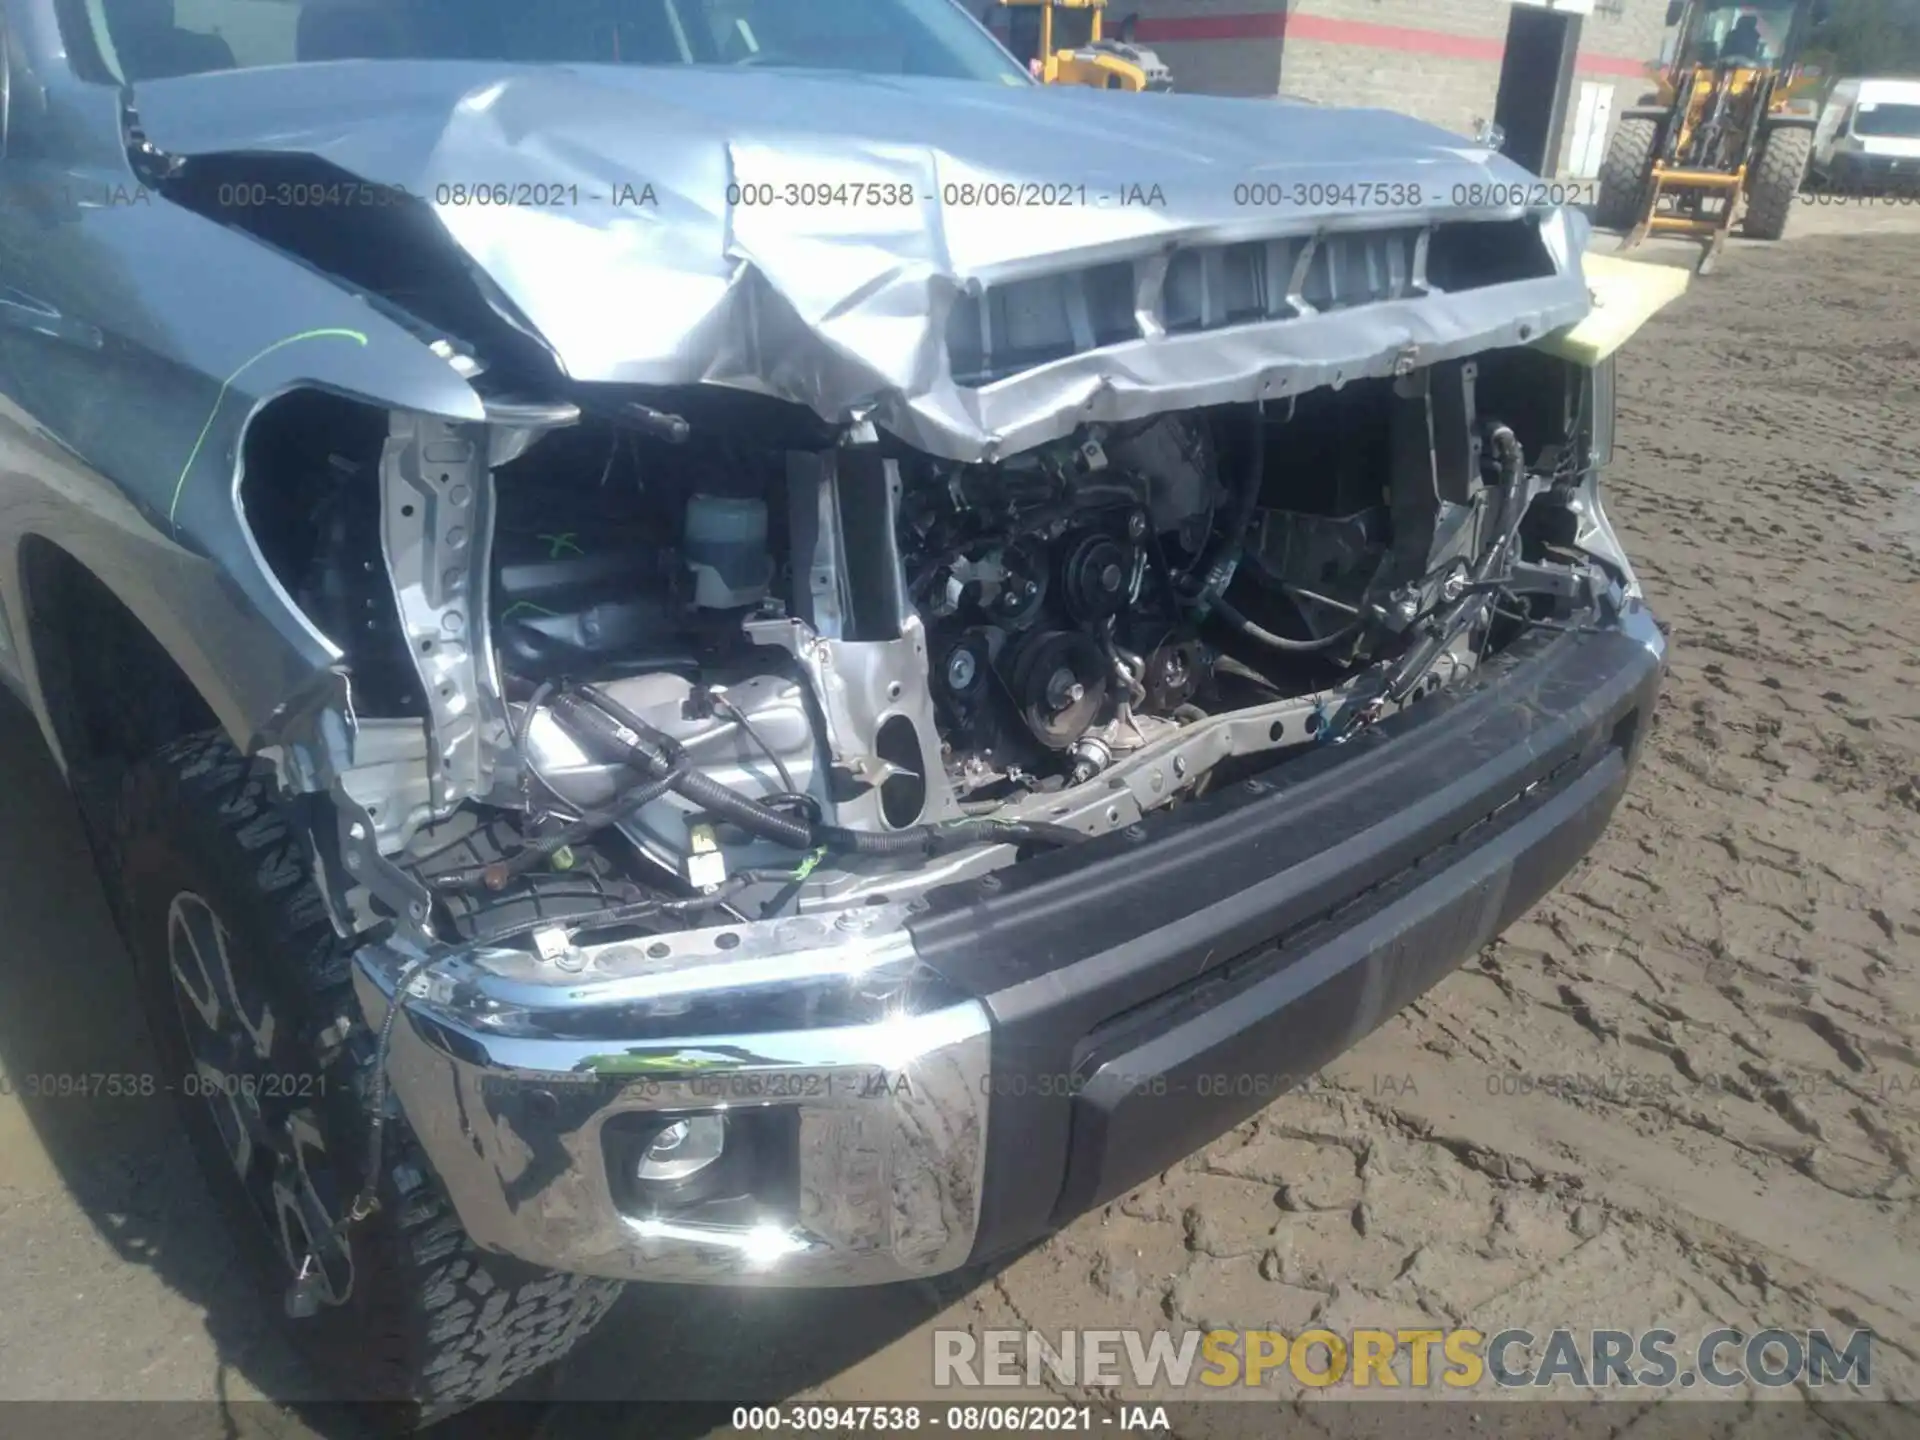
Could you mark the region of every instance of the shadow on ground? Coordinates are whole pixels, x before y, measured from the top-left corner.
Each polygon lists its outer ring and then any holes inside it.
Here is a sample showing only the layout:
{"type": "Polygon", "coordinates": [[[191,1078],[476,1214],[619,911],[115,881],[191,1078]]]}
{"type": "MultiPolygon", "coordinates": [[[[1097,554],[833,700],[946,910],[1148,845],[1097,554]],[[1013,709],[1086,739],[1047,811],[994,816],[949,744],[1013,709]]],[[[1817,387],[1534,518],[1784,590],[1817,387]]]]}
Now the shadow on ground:
{"type": "MultiPolygon", "coordinates": [[[[676,1440],[728,1424],[733,1405],[783,1401],[832,1378],[924,1324],[983,1277],[977,1274],[934,1282],[836,1291],[723,1291],[692,1287],[631,1287],[603,1327],[556,1372],[550,1405],[538,1432],[540,1440],[676,1440]]],[[[897,1381],[868,1399],[896,1401],[925,1392],[918,1366],[903,1361],[897,1381]]]]}
{"type": "MultiPolygon", "coordinates": [[[[216,1403],[138,1409],[142,1435],[362,1434],[364,1418],[327,1409],[223,1231],[167,1096],[76,1094],[70,1077],[137,1077],[112,1088],[133,1091],[158,1078],[128,960],[109,915],[75,808],[29,713],[0,690],[0,935],[0,1066],[15,1099],[0,1099],[0,1229],[9,1317],[0,1321],[0,1397],[142,1399],[141,1376],[153,1373],[173,1399],[197,1396],[216,1403]],[[109,1249],[104,1255],[71,1220],[77,1210],[109,1249]],[[146,1270],[160,1285],[132,1284],[118,1262],[146,1270]],[[23,1112],[32,1134],[9,1134],[23,1112]]],[[[925,1284],[836,1292],[724,1292],[691,1287],[632,1287],[597,1333],[539,1387],[551,1402],[459,1417],[439,1429],[449,1434],[641,1435],[667,1440],[724,1423],[735,1402],[782,1399],[822,1382],[920,1325],[963,1288],[925,1284]],[[668,1414],[658,1402],[707,1402],[668,1414]]]]}
{"type": "MultiPolygon", "coordinates": [[[[33,1293],[9,1286],[10,1323],[30,1332],[49,1354],[74,1356],[73,1373],[8,1373],[6,1391],[50,1398],[132,1397],[111,1377],[88,1372],[101,1330],[113,1332],[130,1371],[139,1372],[145,1355],[178,1350],[182,1326],[203,1325],[212,1343],[214,1374],[200,1379],[194,1392],[223,1400],[257,1393],[301,1399],[301,1371],[262,1319],[257,1293],[233,1265],[233,1251],[188,1151],[147,1042],[130,963],[113,926],[72,801],[30,715],[14,698],[0,691],[0,752],[7,767],[0,798],[0,1067],[34,1134],[6,1147],[0,1177],[16,1195],[40,1190],[38,1211],[63,1204],[82,1212],[117,1259],[150,1270],[180,1301],[156,1315],[146,1288],[114,1285],[110,1263],[91,1253],[41,1255],[33,1293]],[[32,1151],[35,1139],[59,1180],[49,1186],[32,1151]]],[[[10,1257],[20,1257],[18,1227],[40,1227],[15,1205],[6,1214],[10,1257]]],[[[173,1390],[183,1377],[170,1365],[165,1379],[173,1390]]],[[[48,1222],[55,1245],[63,1233],[55,1220],[48,1222]]],[[[6,1347],[17,1363],[21,1346],[6,1347]]]]}

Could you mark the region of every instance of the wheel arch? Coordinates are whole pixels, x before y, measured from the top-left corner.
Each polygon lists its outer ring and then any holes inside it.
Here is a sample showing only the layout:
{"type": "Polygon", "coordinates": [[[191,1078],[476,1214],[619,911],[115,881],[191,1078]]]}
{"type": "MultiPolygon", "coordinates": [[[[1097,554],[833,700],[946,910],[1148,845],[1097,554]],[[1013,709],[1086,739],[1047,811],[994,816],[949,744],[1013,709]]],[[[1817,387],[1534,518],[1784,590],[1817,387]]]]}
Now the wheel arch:
{"type": "Polygon", "coordinates": [[[22,668],[46,738],[71,782],[79,772],[125,765],[180,737],[220,725],[217,703],[202,691],[171,651],[112,586],[71,550],[40,533],[22,537],[16,557],[23,604],[19,632],[22,668]]]}
{"type": "Polygon", "coordinates": [[[244,491],[265,492],[283,475],[285,443],[299,428],[289,424],[317,403],[377,413],[374,403],[315,387],[295,386],[276,392],[253,407],[238,435],[231,497],[207,555],[177,544],[101,475],[67,457],[51,458],[40,484],[9,517],[0,506],[0,597],[12,619],[19,684],[63,770],[90,759],[133,759],[185,734],[218,726],[243,753],[274,742],[285,723],[335,696],[345,656],[296,601],[269,537],[257,536],[244,491]],[[154,687],[152,706],[129,706],[135,676],[154,687]],[[96,651],[128,660],[121,670],[93,661],[96,651]],[[139,709],[141,719],[115,725],[113,712],[139,709]]]}

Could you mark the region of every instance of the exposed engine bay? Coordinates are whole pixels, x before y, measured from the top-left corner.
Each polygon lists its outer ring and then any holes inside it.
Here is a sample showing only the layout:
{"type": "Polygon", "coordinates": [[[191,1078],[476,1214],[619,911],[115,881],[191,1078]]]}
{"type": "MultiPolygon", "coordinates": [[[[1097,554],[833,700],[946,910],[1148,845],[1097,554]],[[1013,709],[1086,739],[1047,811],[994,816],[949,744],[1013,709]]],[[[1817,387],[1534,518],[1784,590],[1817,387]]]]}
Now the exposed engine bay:
{"type": "Polygon", "coordinates": [[[344,888],[358,878],[363,920],[399,912],[446,939],[533,937],[560,918],[656,930],[893,902],[1115,829],[1452,687],[1528,627],[1569,625],[1633,582],[1592,493],[1611,408],[1610,373],[1515,348],[1259,404],[1229,405],[1098,427],[991,465],[943,462],[863,425],[834,431],[809,416],[707,391],[699,405],[607,387],[562,403],[491,402],[484,430],[396,413],[382,436],[329,423],[331,457],[278,515],[249,491],[249,517],[290,593],[345,653],[354,702],[355,764],[334,789],[340,846],[318,859],[344,888]]]}

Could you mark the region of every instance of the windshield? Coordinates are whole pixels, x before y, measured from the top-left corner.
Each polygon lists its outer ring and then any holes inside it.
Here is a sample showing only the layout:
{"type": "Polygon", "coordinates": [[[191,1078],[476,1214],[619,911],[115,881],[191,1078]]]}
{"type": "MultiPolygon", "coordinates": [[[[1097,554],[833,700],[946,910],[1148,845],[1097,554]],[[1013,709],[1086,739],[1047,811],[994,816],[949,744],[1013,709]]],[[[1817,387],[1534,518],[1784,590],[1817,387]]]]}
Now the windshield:
{"type": "Polygon", "coordinates": [[[111,79],[135,81],[240,68],[348,59],[423,59],[652,66],[687,65],[783,67],[1024,83],[1023,70],[951,0],[71,0],[61,8],[70,47],[97,54],[111,79]]]}
{"type": "Polygon", "coordinates": [[[1892,103],[1869,104],[1864,102],[1855,111],[1852,127],[1853,134],[1862,137],[1895,138],[1920,138],[1920,104],[1892,103]]]}
{"type": "Polygon", "coordinates": [[[1692,63],[1709,64],[1737,61],[1762,65],[1781,64],[1792,31],[1796,5],[1792,3],[1732,3],[1703,6],[1696,10],[1694,28],[1685,55],[1692,63]]]}

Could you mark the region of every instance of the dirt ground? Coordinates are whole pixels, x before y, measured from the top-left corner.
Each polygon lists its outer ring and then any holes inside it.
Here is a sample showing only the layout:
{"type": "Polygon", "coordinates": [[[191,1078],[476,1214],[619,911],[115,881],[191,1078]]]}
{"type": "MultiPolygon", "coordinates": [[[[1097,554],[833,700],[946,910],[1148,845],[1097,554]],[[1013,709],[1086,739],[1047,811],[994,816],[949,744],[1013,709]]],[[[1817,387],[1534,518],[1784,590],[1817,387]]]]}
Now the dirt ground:
{"type": "MultiPolygon", "coordinates": [[[[1875,1392],[1920,1402],[1920,1234],[1914,1166],[1920,1140],[1920,212],[1811,214],[1788,244],[1737,247],[1622,356],[1620,441],[1608,502],[1672,637],[1672,669],[1641,773],[1596,852],[1527,918],[1322,1076],[1184,1164],[970,1288],[930,1285],[821,1296],[637,1290],[555,1380],[561,1399],[930,1398],[933,1327],[1410,1326],[1667,1328],[1691,1337],[1720,1325],[1876,1331],[1875,1392]]],[[[232,1272],[163,1109],[0,1098],[0,1398],[107,1395],[212,1400],[301,1396],[300,1383],[232,1272]]],[[[0,714],[0,915],[0,1071],[97,1068],[141,1051],[112,941],[54,778],[20,716],[0,714]],[[65,979],[86,965],[109,977],[80,991],[65,979]]],[[[649,1433],[598,1407],[557,1407],[539,1425],[549,1437],[649,1433]]],[[[1912,1417],[1893,1411],[1829,1424],[1860,1436],[1912,1417]]],[[[213,1433],[207,1411],[183,1408],[162,1429],[213,1433]]],[[[265,1428],[296,1432],[307,1419],[289,1412],[265,1428]]]]}

